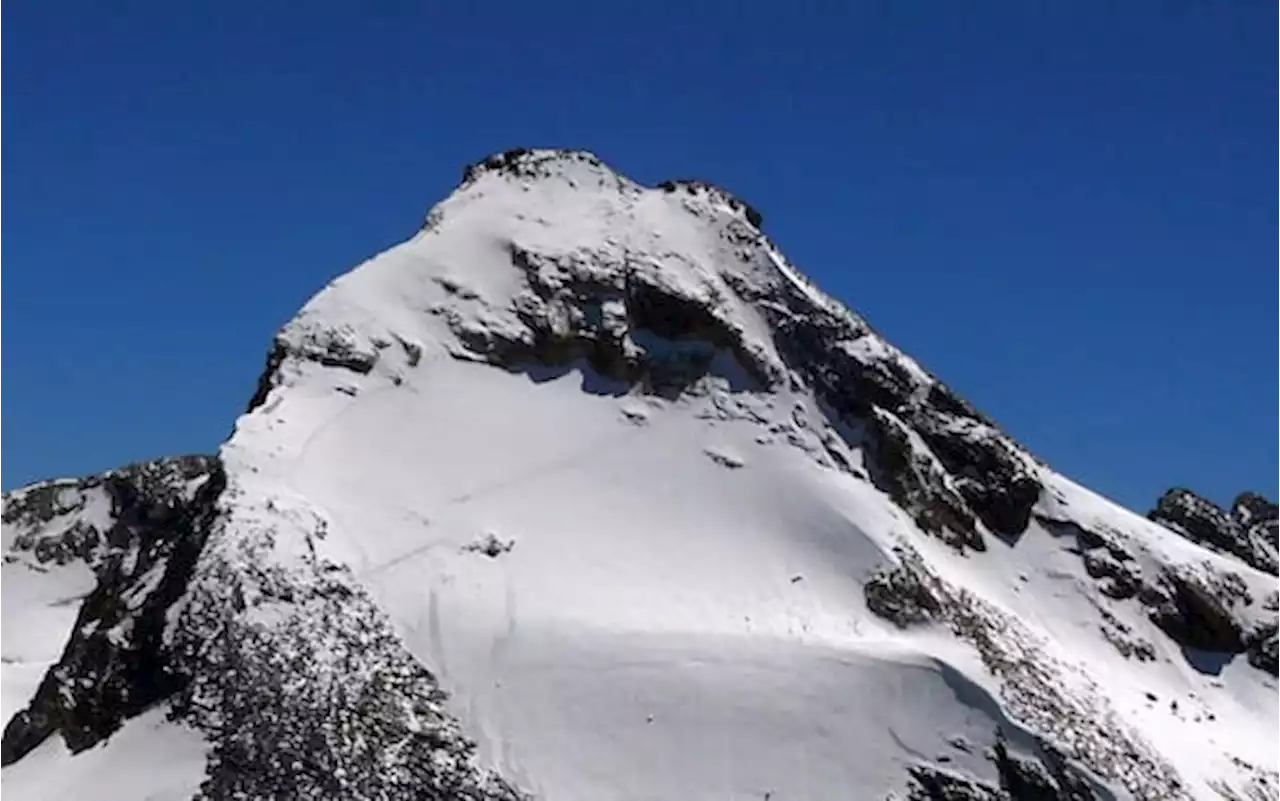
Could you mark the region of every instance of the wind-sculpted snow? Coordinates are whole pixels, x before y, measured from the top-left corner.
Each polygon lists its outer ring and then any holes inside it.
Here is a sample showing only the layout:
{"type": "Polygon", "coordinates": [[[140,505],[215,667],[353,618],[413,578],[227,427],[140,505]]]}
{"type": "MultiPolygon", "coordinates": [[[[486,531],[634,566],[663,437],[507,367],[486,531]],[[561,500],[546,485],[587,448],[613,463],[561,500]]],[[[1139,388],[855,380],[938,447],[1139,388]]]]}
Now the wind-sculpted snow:
{"type": "MultiPolygon", "coordinates": [[[[1246,565],[1222,529],[1175,532],[1119,508],[1056,474],[791,264],[761,230],[763,216],[741,198],[700,180],[641,187],[585,152],[519,149],[472,164],[456,192],[432,209],[419,233],[326,286],[276,336],[245,413],[209,469],[219,477],[153,516],[149,536],[185,554],[148,573],[129,562],[100,580],[93,531],[115,525],[107,498],[90,482],[71,495],[23,489],[6,497],[5,710],[97,709],[105,721],[88,740],[58,714],[17,716],[6,734],[6,788],[20,798],[41,798],[37,765],[83,766],[157,738],[204,744],[202,771],[139,783],[133,796],[219,798],[664,799],[1166,799],[1275,798],[1277,602],[1273,577],[1246,565]],[[102,639],[105,664],[130,666],[129,653],[146,653],[147,671],[113,669],[103,691],[78,655],[92,634],[67,608],[115,609],[163,571],[143,641],[102,639]],[[38,667],[66,667],[49,689],[7,659],[18,608],[50,623],[45,640],[26,627],[14,642],[38,667]],[[105,747],[71,756],[54,749],[56,730],[73,752],[108,737],[105,747]]],[[[1232,532],[1266,543],[1275,509],[1248,495],[1231,511],[1232,532]]]]}

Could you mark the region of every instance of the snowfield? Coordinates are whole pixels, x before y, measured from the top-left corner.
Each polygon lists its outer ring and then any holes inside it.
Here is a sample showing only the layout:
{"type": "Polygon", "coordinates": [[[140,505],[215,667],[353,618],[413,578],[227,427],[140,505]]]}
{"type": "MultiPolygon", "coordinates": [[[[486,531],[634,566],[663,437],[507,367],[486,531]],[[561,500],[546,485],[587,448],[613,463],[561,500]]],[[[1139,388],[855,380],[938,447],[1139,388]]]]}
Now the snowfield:
{"type": "MultiPolygon", "coordinates": [[[[437,768],[458,784],[442,798],[536,797],[552,801],[897,798],[1260,799],[1277,797],[1277,678],[1253,663],[1275,631],[1275,578],[1133,514],[1044,467],[782,259],[745,203],[704,184],[641,188],[587,154],[532,150],[495,157],[476,167],[414,237],[331,283],[281,330],[254,402],[218,455],[225,478],[185,593],[166,608],[163,653],[189,687],[125,722],[117,733],[73,757],[56,734],[3,769],[4,788],[16,799],[121,795],[160,799],[217,798],[229,772],[268,762],[281,775],[317,770],[312,785],[238,784],[245,797],[401,797],[351,767],[386,758],[407,788],[437,768]],[[227,744],[263,735],[222,676],[229,665],[274,687],[270,735],[294,748],[293,728],[368,687],[385,687],[388,728],[364,735],[377,757],[350,755],[341,736],[276,766],[272,748],[227,744]],[[1040,796],[1011,786],[1004,748],[1046,777],[1040,796]],[[439,742],[475,743],[423,768],[411,755],[425,730],[439,742]],[[448,698],[423,695],[400,680],[423,666],[448,698]],[[326,643],[308,662],[289,649],[298,637],[326,643]],[[952,776],[961,790],[930,790],[952,776]]],[[[4,717],[26,706],[77,625],[77,602],[95,589],[94,564],[74,559],[50,568],[14,544],[18,536],[56,538],[67,520],[11,516],[6,497],[4,585],[4,717]]],[[[71,513],[111,531],[112,515],[100,498],[71,513]]],[[[152,598],[163,564],[139,592],[152,598]]]]}

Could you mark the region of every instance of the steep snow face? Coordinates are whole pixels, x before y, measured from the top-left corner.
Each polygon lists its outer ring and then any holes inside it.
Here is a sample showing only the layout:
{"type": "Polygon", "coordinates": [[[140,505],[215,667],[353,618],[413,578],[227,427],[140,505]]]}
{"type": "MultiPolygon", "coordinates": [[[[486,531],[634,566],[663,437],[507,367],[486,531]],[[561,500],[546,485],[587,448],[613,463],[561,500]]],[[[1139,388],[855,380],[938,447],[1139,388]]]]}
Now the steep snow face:
{"type": "Polygon", "coordinates": [[[229,533],[270,522],[274,555],[342,564],[390,618],[409,652],[438,676],[483,762],[524,790],[552,799],[627,798],[874,797],[905,787],[911,767],[927,762],[989,784],[1004,780],[986,753],[1000,730],[1022,754],[1058,756],[1101,797],[1215,797],[1213,788],[1275,782],[1275,680],[1235,656],[1275,629],[1269,577],[1211,555],[1057,477],[789,265],[728,194],[695,183],[646,190],[582,153],[532,152],[498,156],[473,169],[415,237],[333,282],[281,331],[261,393],[222,452],[236,499],[225,507],[229,533]],[[901,628],[871,612],[864,600],[893,570],[926,587],[920,625],[901,628]],[[1129,576],[1134,591],[1112,589],[1107,571],[1129,576]],[[1167,632],[1219,651],[1184,649],[1167,632]]]}
{"type": "MultiPolygon", "coordinates": [[[[432,786],[444,797],[582,799],[948,799],[1275,798],[1276,787],[1275,578],[1189,541],[1056,475],[839,303],[820,292],[761,234],[759,213],[724,191],[693,180],[642,188],[584,152],[511,151],[469,168],[459,189],[431,211],[420,233],[328,285],[278,335],[258,390],[219,456],[227,481],[185,595],[170,608],[167,652],[185,683],[172,707],[209,747],[203,797],[397,797],[432,786]]],[[[6,780],[35,759],[86,764],[46,743],[5,771],[6,780]]],[[[151,723],[138,717],[105,746],[145,741],[151,723]]]]}

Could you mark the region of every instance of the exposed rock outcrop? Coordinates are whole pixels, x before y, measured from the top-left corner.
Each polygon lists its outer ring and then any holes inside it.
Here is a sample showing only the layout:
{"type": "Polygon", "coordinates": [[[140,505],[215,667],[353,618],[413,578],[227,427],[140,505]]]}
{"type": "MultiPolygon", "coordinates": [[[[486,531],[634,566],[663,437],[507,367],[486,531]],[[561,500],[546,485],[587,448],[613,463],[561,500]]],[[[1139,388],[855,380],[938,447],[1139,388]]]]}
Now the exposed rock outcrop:
{"type": "Polygon", "coordinates": [[[86,562],[97,576],[97,585],[81,605],[74,629],[59,662],[49,669],[29,705],[6,724],[0,750],[0,763],[10,764],[57,732],[74,753],[90,747],[112,734],[124,721],[179,690],[184,679],[173,670],[164,633],[169,608],[184,592],[211,523],[215,501],[226,480],[214,457],[191,456],[144,463],[79,481],[42,483],[6,500],[3,521],[21,530],[6,558],[16,558],[29,551],[35,569],[45,563],[64,564],[75,559],[86,562]],[[110,499],[109,523],[100,527],[74,514],[86,504],[86,493],[101,489],[110,499]],[[68,526],[57,525],[69,515],[73,518],[68,526]]]}
{"type": "Polygon", "coordinates": [[[1269,545],[1273,550],[1280,546],[1280,510],[1277,505],[1258,493],[1246,492],[1236,497],[1232,504],[1230,512],[1232,520],[1241,531],[1245,532],[1250,540],[1263,542],[1269,545]]]}
{"type": "Polygon", "coordinates": [[[1041,490],[1034,463],[1021,449],[953,393],[885,345],[864,322],[847,312],[816,310],[806,314],[781,316],[774,321],[777,347],[807,377],[826,402],[845,419],[866,421],[867,445],[877,460],[876,482],[929,530],[940,531],[945,527],[957,542],[979,550],[984,546],[974,523],[975,519],[999,537],[1015,538],[1025,530],[1041,490]]]}
{"type": "Polygon", "coordinates": [[[1132,598],[1142,590],[1144,579],[1141,568],[1135,558],[1124,546],[1124,541],[1118,532],[1101,529],[1091,529],[1073,521],[1047,518],[1042,516],[1038,518],[1040,523],[1055,535],[1074,538],[1075,550],[1080,556],[1088,575],[1097,581],[1099,589],[1104,595],[1117,600],[1132,598]]]}
{"type": "Polygon", "coordinates": [[[80,561],[92,571],[96,585],[82,602],[60,659],[49,668],[27,706],[7,722],[0,751],[4,765],[14,763],[51,736],[60,736],[74,754],[109,739],[126,721],[158,703],[170,701],[170,717],[202,732],[210,744],[206,778],[196,799],[206,801],[246,798],[393,798],[426,796],[471,801],[515,801],[523,797],[498,777],[476,768],[473,745],[443,708],[444,695],[432,674],[406,652],[383,616],[340,566],[314,560],[292,571],[272,562],[273,531],[252,528],[234,537],[224,537],[226,476],[217,457],[189,456],[140,464],[83,479],[43,482],[5,496],[3,521],[15,533],[4,561],[12,568],[39,571],[80,561]]]}
{"type": "Polygon", "coordinates": [[[1246,639],[1247,657],[1249,664],[1261,670],[1277,675],[1280,670],[1278,662],[1280,655],[1280,641],[1278,643],[1277,626],[1274,622],[1269,624],[1265,624],[1248,633],[1246,639]]]}
{"type": "MultiPolygon", "coordinates": [[[[1230,654],[1248,653],[1249,664],[1275,674],[1276,605],[1254,597],[1239,574],[1224,570],[1207,561],[1198,564],[1168,565],[1146,575],[1118,532],[1086,527],[1075,521],[1053,519],[1041,516],[1038,521],[1057,536],[1072,537],[1086,571],[1104,595],[1115,600],[1130,600],[1143,605],[1151,622],[1183,648],[1230,654]]],[[[1113,635],[1125,635],[1118,647],[1124,652],[1135,647],[1128,633],[1103,625],[1113,635]]]]}
{"type": "Polygon", "coordinates": [[[188,604],[177,624],[174,647],[176,667],[188,680],[174,704],[173,714],[205,733],[212,745],[197,801],[249,798],[325,798],[370,799],[426,797],[464,801],[519,801],[523,796],[495,775],[479,769],[474,762],[475,747],[444,708],[445,695],[430,672],[408,654],[385,617],[343,568],[318,561],[291,571],[269,563],[270,533],[262,539],[220,542],[203,556],[188,604]]]}
{"type": "Polygon", "coordinates": [[[1141,600],[1149,606],[1151,620],[1175,641],[1189,648],[1238,654],[1245,650],[1244,626],[1234,612],[1237,606],[1248,606],[1252,601],[1242,581],[1234,574],[1197,573],[1167,569],[1160,574],[1157,583],[1145,585],[1141,600]]]}
{"type": "Polygon", "coordinates": [[[755,208],[723,189],[708,182],[696,179],[676,179],[662,182],[657,187],[669,193],[683,192],[691,194],[708,194],[714,196],[734,210],[741,210],[750,224],[757,229],[763,229],[763,217],[755,208]]]}
{"type": "Polygon", "coordinates": [[[909,767],[908,801],[1099,801],[1099,796],[1084,777],[1055,749],[1042,743],[1038,746],[1042,756],[1035,758],[1012,752],[1003,738],[999,736],[987,756],[997,769],[998,785],[932,764],[916,763],[909,767]]]}
{"type": "Polygon", "coordinates": [[[1276,505],[1257,493],[1244,493],[1237,497],[1229,511],[1187,489],[1174,488],[1164,494],[1147,517],[1193,541],[1217,552],[1233,555],[1255,568],[1275,574],[1278,568],[1277,551],[1277,533],[1280,529],[1276,505]]]}
{"type": "Polygon", "coordinates": [[[911,564],[918,557],[906,551],[898,551],[900,563],[882,566],[870,577],[864,586],[865,599],[869,610],[878,616],[891,622],[900,628],[906,628],[912,625],[924,623],[936,618],[941,612],[941,600],[931,586],[933,582],[929,575],[911,564]]]}
{"type": "Polygon", "coordinates": [[[869,610],[901,627],[929,621],[940,623],[974,648],[987,670],[1000,681],[1000,697],[1008,712],[1035,732],[1046,755],[1052,755],[1048,769],[1034,769],[1006,753],[1003,758],[1001,788],[969,780],[950,771],[922,765],[923,774],[914,773],[913,800],[1015,798],[1004,794],[1010,782],[1019,787],[1054,786],[1066,795],[1027,795],[1023,798],[1087,799],[1091,796],[1070,795],[1085,784],[1068,764],[1072,760],[1085,764],[1102,776],[1119,782],[1137,798],[1149,801],[1183,798],[1174,770],[1139,739],[1133,737],[1101,699],[1077,696],[1063,691],[1063,665],[1047,654],[1042,643],[1016,619],[969,591],[945,581],[913,550],[904,546],[897,549],[895,563],[878,571],[866,584],[866,598],[869,610]]]}

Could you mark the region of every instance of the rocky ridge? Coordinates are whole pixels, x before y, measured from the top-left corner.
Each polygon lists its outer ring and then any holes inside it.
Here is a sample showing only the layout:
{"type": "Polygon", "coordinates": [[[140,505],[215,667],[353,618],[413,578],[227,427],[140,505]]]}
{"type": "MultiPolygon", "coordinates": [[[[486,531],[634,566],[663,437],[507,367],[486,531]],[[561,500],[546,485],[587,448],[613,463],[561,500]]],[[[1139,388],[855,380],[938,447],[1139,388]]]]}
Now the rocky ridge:
{"type": "Polygon", "coordinates": [[[1239,494],[1228,511],[1186,488],[1173,488],[1166,492],[1148,514],[1148,518],[1213,551],[1233,555],[1254,568],[1274,574],[1278,572],[1277,539],[1280,534],[1280,515],[1275,504],[1257,493],[1248,492],[1239,494]]]}

